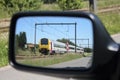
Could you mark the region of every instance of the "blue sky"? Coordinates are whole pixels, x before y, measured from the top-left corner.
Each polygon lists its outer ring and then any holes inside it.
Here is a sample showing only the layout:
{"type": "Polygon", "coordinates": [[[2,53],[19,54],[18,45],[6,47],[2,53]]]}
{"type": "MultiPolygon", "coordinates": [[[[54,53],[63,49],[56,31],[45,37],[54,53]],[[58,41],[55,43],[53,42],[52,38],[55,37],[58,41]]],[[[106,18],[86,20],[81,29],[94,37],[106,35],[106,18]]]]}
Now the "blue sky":
{"type": "MultiPolygon", "coordinates": [[[[21,32],[26,32],[27,39],[27,43],[33,43],[34,45],[34,41],[35,27],[35,23],[41,23],[39,24],[44,23],[76,23],[77,25],[76,24],[77,29],[76,34],[77,32],[77,39],[89,39],[89,42],[91,44],[93,44],[93,37],[92,22],[88,19],[84,18],[70,17],[53,17],[43,16],[45,17],[38,16],[40,17],[36,16],[38,17],[23,17],[18,19],[16,26],[16,34],[19,34],[21,32]]],[[[37,25],[36,34],[36,43],[38,44],[41,38],[47,38],[51,40],[55,40],[63,38],[71,39],[69,38],[75,38],[75,25],[37,25]]],[[[88,42],[87,40],[77,40],[77,43],[78,45],[83,44],[87,44],[88,42]]],[[[74,40],[70,40],[73,42],[74,42],[74,40]]]]}

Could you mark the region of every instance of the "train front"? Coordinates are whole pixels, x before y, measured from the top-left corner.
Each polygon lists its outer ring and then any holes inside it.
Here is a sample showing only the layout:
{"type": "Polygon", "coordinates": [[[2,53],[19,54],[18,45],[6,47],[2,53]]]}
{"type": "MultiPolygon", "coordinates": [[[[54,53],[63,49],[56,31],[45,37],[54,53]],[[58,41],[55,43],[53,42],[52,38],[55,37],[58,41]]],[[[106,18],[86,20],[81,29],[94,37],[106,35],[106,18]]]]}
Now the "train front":
{"type": "Polygon", "coordinates": [[[50,51],[51,44],[49,39],[45,38],[42,38],[40,41],[39,47],[39,51],[41,54],[48,55],[50,51]]]}

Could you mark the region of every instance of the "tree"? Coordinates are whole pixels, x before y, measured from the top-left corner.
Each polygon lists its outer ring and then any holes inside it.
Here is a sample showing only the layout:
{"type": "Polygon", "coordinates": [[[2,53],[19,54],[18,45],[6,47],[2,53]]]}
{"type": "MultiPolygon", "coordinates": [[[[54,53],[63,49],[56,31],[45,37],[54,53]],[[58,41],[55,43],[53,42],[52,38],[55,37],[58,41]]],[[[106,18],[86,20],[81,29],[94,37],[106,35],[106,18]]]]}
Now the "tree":
{"type": "Polygon", "coordinates": [[[0,6],[5,12],[6,10],[8,14],[11,14],[12,13],[13,3],[12,5],[12,0],[0,0],[0,5],[2,6],[0,6]]]}
{"type": "Polygon", "coordinates": [[[17,11],[19,11],[32,10],[39,9],[42,4],[41,0],[13,0],[12,2],[14,7],[15,7],[17,11]]]}
{"type": "Polygon", "coordinates": [[[57,0],[57,2],[59,6],[62,10],[70,10],[82,8],[82,0],[57,0]]]}
{"type": "Polygon", "coordinates": [[[61,42],[66,44],[68,41],[69,45],[71,45],[75,46],[75,44],[68,39],[63,38],[61,39],[57,39],[58,42],[61,42]]]}
{"type": "Polygon", "coordinates": [[[10,15],[11,15],[16,12],[23,11],[37,10],[41,7],[42,3],[42,1],[40,0],[1,0],[0,3],[1,7],[10,15]]]}
{"type": "Polygon", "coordinates": [[[15,48],[15,53],[18,53],[18,44],[19,40],[19,36],[18,33],[15,37],[15,46],[16,50],[15,48]]]}
{"type": "Polygon", "coordinates": [[[16,35],[16,45],[15,43],[16,48],[19,48],[24,49],[25,45],[27,42],[26,33],[24,32],[20,32],[20,33],[16,35]]]}
{"type": "Polygon", "coordinates": [[[84,48],[84,51],[90,53],[92,52],[92,49],[90,48],[84,48]]]}

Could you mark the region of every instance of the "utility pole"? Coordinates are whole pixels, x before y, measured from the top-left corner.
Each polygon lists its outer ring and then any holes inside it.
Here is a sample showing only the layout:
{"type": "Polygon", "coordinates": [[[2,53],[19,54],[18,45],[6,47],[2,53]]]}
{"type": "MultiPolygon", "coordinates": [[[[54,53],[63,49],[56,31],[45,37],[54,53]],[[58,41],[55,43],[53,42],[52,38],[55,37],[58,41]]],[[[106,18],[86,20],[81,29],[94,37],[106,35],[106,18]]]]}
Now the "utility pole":
{"type": "Polygon", "coordinates": [[[77,35],[77,29],[76,24],[78,23],[75,23],[75,54],[77,51],[76,52],[77,41],[76,43],[77,35]]]}
{"type": "MultiPolygon", "coordinates": [[[[34,36],[34,52],[36,55],[36,33],[37,31],[36,32],[37,26],[38,25],[74,25],[75,27],[75,46],[77,43],[76,44],[77,34],[77,23],[76,22],[74,23],[35,23],[35,27],[34,36]]],[[[76,45],[75,47],[75,53],[76,51],[76,45]]]]}
{"type": "Polygon", "coordinates": [[[34,54],[36,54],[36,30],[37,24],[35,24],[35,29],[34,40],[34,54]]]}
{"type": "Polygon", "coordinates": [[[97,0],[89,0],[89,8],[90,12],[98,13],[97,12],[97,0]]]}

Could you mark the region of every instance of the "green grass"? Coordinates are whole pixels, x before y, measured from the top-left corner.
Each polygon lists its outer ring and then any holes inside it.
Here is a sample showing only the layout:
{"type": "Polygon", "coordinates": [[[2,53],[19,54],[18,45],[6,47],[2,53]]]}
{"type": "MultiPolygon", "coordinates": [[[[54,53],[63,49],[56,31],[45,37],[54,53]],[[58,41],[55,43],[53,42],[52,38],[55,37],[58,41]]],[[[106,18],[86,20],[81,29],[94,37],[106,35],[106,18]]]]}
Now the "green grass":
{"type": "Polygon", "coordinates": [[[42,58],[30,58],[30,57],[25,59],[19,60],[20,59],[17,60],[19,63],[28,65],[33,66],[46,66],[55,64],[63,62],[68,61],[75,59],[81,58],[83,56],[79,54],[65,54],[63,55],[55,55],[49,56],[42,58]]]}
{"type": "Polygon", "coordinates": [[[55,3],[51,4],[45,4],[41,6],[40,10],[47,11],[52,11],[52,10],[56,11],[60,11],[61,10],[57,4],[55,3]]]}
{"type": "Polygon", "coordinates": [[[108,32],[112,35],[113,34],[120,33],[120,12],[119,11],[115,11],[110,13],[108,12],[109,13],[104,13],[98,14],[99,17],[105,26],[108,32]]]}
{"type": "Polygon", "coordinates": [[[120,0],[101,0],[97,1],[97,4],[98,8],[102,8],[115,6],[120,6],[120,0]]]}
{"type": "Polygon", "coordinates": [[[11,16],[9,15],[8,15],[6,11],[1,9],[0,10],[0,19],[5,18],[7,18],[11,16]]]}
{"type": "Polygon", "coordinates": [[[29,50],[25,49],[27,50],[23,50],[19,49],[18,50],[16,54],[16,58],[17,62],[23,64],[33,66],[46,66],[59,63],[72,60],[75,59],[88,56],[93,54],[88,53],[84,53],[84,55],[77,53],[78,54],[72,53],[61,54],[51,55],[44,55],[40,54],[37,50],[36,53],[37,54],[35,54],[29,50]]]}
{"type": "MultiPolygon", "coordinates": [[[[30,50],[27,49],[23,50],[19,48],[15,50],[18,50],[16,51],[16,55],[27,55],[25,56],[29,55],[33,55],[32,54],[34,55],[34,52],[30,50]]],[[[36,51],[36,55],[39,55],[39,53],[37,49],[36,51]]]]}
{"type": "MultiPolygon", "coordinates": [[[[97,5],[98,9],[109,7],[118,6],[120,6],[120,0],[95,0],[97,1],[97,5]]],[[[89,8],[89,1],[84,1],[82,4],[83,8],[89,8]]]]}
{"type": "Polygon", "coordinates": [[[8,51],[7,44],[8,46],[7,40],[0,40],[0,67],[2,67],[8,65],[8,51]]]}

